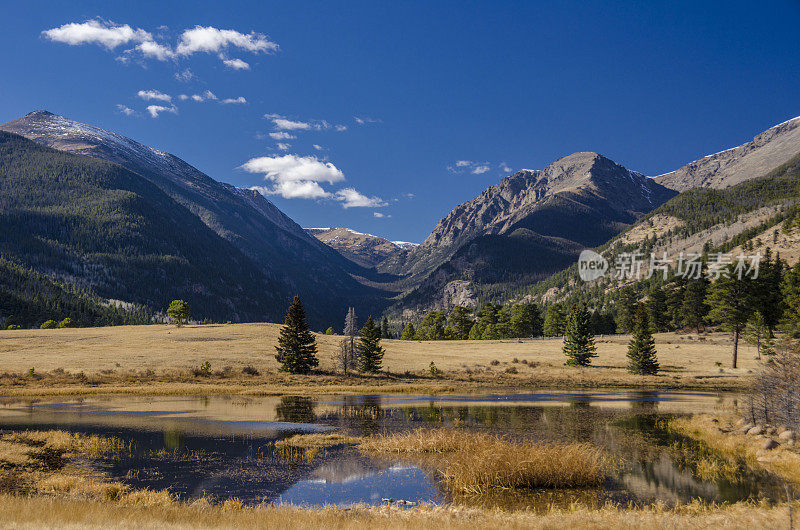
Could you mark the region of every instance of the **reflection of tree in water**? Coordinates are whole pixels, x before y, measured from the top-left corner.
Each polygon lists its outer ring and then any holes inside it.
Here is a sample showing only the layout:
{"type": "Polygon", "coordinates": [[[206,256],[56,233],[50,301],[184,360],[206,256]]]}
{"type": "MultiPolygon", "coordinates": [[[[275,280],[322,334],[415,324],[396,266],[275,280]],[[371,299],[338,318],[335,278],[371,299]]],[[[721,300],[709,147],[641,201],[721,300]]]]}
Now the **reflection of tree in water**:
{"type": "Polygon", "coordinates": [[[633,392],[630,396],[630,410],[635,414],[653,414],[658,412],[658,403],[659,397],[657,393],[653,392],[633,392]]]}
{"type": "Polygon", "coordinates": [[[164,430],[164,447],[169,450],[173,450],[178,449],[184,446],[185,442],[185,436],[183,432],[179,431],[169,430],[164,430]]]}
{"type": "Polygon", "coordinates": [[[317,420],[314,411],[315,403],[311,398],[296,396],[284,396],[276,407],[276,416],[279,421],[297,423],[313,423],[317,420]]]}

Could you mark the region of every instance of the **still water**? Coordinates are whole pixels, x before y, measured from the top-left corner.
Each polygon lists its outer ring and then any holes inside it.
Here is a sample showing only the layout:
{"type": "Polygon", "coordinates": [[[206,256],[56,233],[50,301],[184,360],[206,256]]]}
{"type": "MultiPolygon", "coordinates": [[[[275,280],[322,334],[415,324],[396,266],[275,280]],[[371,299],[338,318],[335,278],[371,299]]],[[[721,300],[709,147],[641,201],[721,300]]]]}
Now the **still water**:
{"type": "Polygon", "coordinates": [[[779,499],[781,488],[772,477],[755,475],[744,469],[735,477],[699,477],[692,459],[705,452],[690,441],[664,432],[661,419],[692,412],[710,412],[733,405],[735,395],[681,392],[551,392],[517,394],[410,396],[360,396],[208,397],[130,396],[0,400],[0,426],[1,430],[57,429],[119,437],[133,443],[129,455],[92,464],[110,477],[139,488],[168,489],[187,501],[205,495],[220,500],[235,497],[249,504],[286,503],[306,506],[364,504],[379,504],[389,499],[420,503],[460,503],[534,508],[580,502],[597,506],[609,501],[641,505],[658,501],[670,504],[698,499],[710,502],[734,502],[751,498],[779,499]],[[586,441],[604,448],[624,462],[620,469],[607,478],[603,488],[561,491],[543,490],[512,494],[507,492],[478,498],[454,498],[438,485],[435,469],[421,469],[401,460],[369,458],[348,445],[333,446],[306,457],[277,450],[273,443],[292,434],[333,431],[358,436],[407,430],[422,427],[445,427],[497,433],[521,440],[555,442],[586,441]]]}

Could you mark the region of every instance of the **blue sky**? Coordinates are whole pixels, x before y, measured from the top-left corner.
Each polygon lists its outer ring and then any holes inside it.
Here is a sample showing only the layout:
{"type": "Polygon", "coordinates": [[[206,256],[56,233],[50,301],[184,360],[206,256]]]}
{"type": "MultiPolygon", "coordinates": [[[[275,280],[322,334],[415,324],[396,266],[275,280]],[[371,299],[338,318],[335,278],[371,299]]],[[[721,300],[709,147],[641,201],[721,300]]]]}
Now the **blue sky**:
{"type": "Polygon", "coordinates": [[[517,168],[541,168],[558,157],[589,149],[648,175],[664,173],[702,156],[745,142],[762,130],[800,114],[800,2],[440,2],[347,2],[5,2],[0,23],[0,123],[40,108],[109,129],[177,155],[217,179],[245,187],[260,186],[282,210],[304,226],[345,226],[398,240],[421,241],[443,215],[517,168]]]}

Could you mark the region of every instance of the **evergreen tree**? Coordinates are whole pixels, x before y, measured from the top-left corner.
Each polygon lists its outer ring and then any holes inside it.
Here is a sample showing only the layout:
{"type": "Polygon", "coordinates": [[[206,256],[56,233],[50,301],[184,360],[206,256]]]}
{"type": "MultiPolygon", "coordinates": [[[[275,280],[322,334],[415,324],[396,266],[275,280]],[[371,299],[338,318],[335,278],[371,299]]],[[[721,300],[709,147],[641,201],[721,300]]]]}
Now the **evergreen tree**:
{"type": "Polygon", "coordinates": [[[389,322],[387,317],[385,316],[384,316],[381,323],[381,338],[386,339],[390,339],[392,338],[389,326],[389,322]]]}
{"type": "Polygon", "coordinates": [[[683,327],[683,323],[682,310],[686,288],[686,279],[681,276],[676,276],[669,285],[666,291],[666,300],[669,326],[673,329],[678,329],[683,327]]]}
{"type": "Polygon", "coordinates": [[[590,315],[585,304],[573,304],[573,306],[567,318],[563,348],[563,352],[568,358],[565,364],[572,366],[588,366],[591,362],[591,358],[596,357],[596,349],[590,321],[590,315]]]}
{"type": "Polygon", "coordinates": [[[167,312],[167,316],[179,327],[187,322],[190,316],[190,311],[189,304],[182,300],[173,300],[169,305],[167,312]]]}
{"type": "Polygon", "coordinates": [[[473,322],[469,315],[469,311],[466,307],[460,306],[455,306],[449,316],[449,326],[451,330],[452,338],[459,340],[467,340],[469,337],[469,333],[473,325],[473,322]]]}
{"type": "Polygon", "coordinates": [[[513,335],[513,331],[511,322],[512,316],[512,312],[510,306],[500,307],[497,313],[497,319],[496,330],[500,338],[506,338],[513,335]]]}
{"type": "Polygon", "coordinates": [[[281,364],[280,371],[296,374],[306,374],[318,365],[316,341],[307,324],[305,312],[299,297],[295,296],[288,309],[283,327],[281,329],[276,350],[276,360],[281,364]]]}
{"type": "Polygon", "coordinates": [[[566,317],[563,309],[561,305],[557,303],[553,303],[547,308],[543,325],[543,335],[550,337],[563,336],[566,324],[566,317]]]}
{"type": "Polygon", "coordinates": [[[768,339],[770,335],[770,330],[766,323],[766,320],[760,311],[755,311],[755,312],[746,324],[743,334],[745,340],[750,344],[756,346],[757,350],[757,359],[761,360],[762,346],[767,338],[768,339]]]}
{"type": "Polygon", "coordinates": [[[539,308],[535,303],[523,303],[513,307],[511,311],[511,337],[521,337],[525,338],[530,337],[541,336],[542,332],[542,320],[539,308]]]}
{"type": "Polygon", "coordinates": [[[800,261],[790,268],[786,273],[781,284],[781,290],[783,297],[784,304],[783,327],[789,335],[796,336],[800,335],[800,261]]]}
{"type": "Polygon", "coordinates": [[[698,279],[692,280],[687,283],[684,292],[684,296],[680,312],[681,322],[684,327],[695,328],[699,334],[704,325],[709,309],[706,299],[707,295],[708,280],[703,277],[698,279]]]}
{"type": "Polygon", "coordinates": [[[761,314],[771,337],[785,310],[784,298],[781,290],[781,286],[784,273],[784,266],[778,254],[773,260],[770,248],[767,248],[764,255],[759,264],[758,277],[753,281],[753,308],[761,314]]]}
{"type": "Polygon", "coordinates": [[[661,332],[668,331],[669,325],[669,317],[667,305],[666,294],[661,287],[657,286],[649,292],[646,309],[652,332],[656,333],[661,332]]]}
{"type": "Polygon", "coordinates": [[[379,372],[381,368],[382,358],[384,354],[384,349],[380,346],[381,336],[380,328],[374,322],[370,315],[360,333],[359,360],[359,368],[362,372],[373,373],[379,372]]]}
{"type": "Polygon", "coordinates": [[[632,286],[625,286],[619,290],[616,297],[617,319],[617,331],[620,333],[628,333],[632,332],[634,324],[636,306],[638,302],[636,292],[632,286]]]}
{"type": "Polygon", "coordinates": [[[651,326],[648,315],[649,311],[643,306],[639,306],[636,312],[635,324],[632,337],[629,343],[627,356],[629,360],[628,370],[632,373],[646,375],[655,375],[659,369],[659,364],[657,360],[657,354],[655,346],[655,342],[651,333],[651,326]]]}
{"type": "Polygon", "coordinates": [[[416,331],[413,323],[409,322],[403,329],[401,333],[401,340],[414,340],[416,335],[416,331]]]}
{"type": "Polygon", "coordinates": [[[489,324],[485,326],[481,335],[481,340],[497,340],[501,338],[499,333],[495,324],[489,324]]]}
{"type": "Polygon", "coordinates": [[[479,340],[481,339],[482,331],[479,323],[476,322],[471,328],[469,332],[468,339],[469,340],[479,340]]]}
{"type": "Polygon", "coordinates": [[[444,330],[445,317],[443,311],[431,311],[425,315],[425,316],[418,326],[416,334],[417,340],[445,340],[445,328],[444,330]]]}
{"type": "Polygon", "coordinates": [[[733,265],[727,267],[727,276],[723,274],[710,285],[706,300],[711,309],[707,317],[710,321],[719,323],[721,328],[733,334],[732,368],[737,368],[738,354],[738,346],[740,335],[752,312],[752,290],[753,284],[752,280],[746,277],[739,279],[735,274],[733,265]]]}

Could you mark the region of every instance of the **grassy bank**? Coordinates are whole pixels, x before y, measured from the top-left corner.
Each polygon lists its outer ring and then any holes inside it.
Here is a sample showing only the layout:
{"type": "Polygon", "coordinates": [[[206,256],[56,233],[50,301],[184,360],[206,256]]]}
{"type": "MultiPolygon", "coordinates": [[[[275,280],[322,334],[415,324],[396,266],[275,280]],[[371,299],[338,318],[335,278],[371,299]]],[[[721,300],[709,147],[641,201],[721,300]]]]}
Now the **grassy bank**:
{"type": "MultiPolygon", "coordinates": [[[[356,507],[345,509],[330,508],[311,510],[289,507],[262,507],[248,508],[237,505],[213,506],[206,503],[158,505],[154,506],[126,505],[50,497],[26,497],[0,495],[0,511],[3,515],[2,526],[13,528],[101,528],[121,529],[162,528],[172,529],[195,528],[316,528],[339,529],[373,528],[386,529],[402,528],[475,529],[491,528],[528,529],[576,528],[613,529],[712,528],[788,528],[788,507],[745,504],[718,507],[695,504],[682,506],[675,509],[653,508],[621,510],[611,506],[596,511],[577,506],[568,510],[552,510],[544,514],[450,507],[422,507],[412,510],[390,507],[356,507]]],[[[800,508],[800,504],[795,504],[795,512],[800,508]]]]}
{"type": "Polygon", "coordinates": [[[662,372],[657,376],[638,376],[627,373],[627,336],[597,337],[598,355],[590,368],[565,367],[560,339],[492,341],[385,341],[384,374],[346,377],[336,374],[334,359],[341,337],[318,335],[320,372],[303,377],[278,373],[274,352],[279,326],[272,324],[240,324],[175,327],[163,325],[72,329],[0,331],[0,395],[131,394],[230,394],[271,395],[289,393],[430,393],[509,388],[611,388],[737,390],[747,386],[756,364],[749,347],[740,347],[741,369],[726,369],[730,354],[729,336],[721,334],[697,335],[658,334],[656,338],[662,372]],[[440,375],[432,375],[428,367],[434,362],[440,375]],[[209,369],[200,369],[207,361],[209,369]]]}
{"type": "Polygon", "coordinates": [[[763,448],[766,440],[777,438],[773,436],[764,435],[752,436],[742,432],[735,416],[731,415],[696,415],[691,417],[675,418],[669,422],[669,428],[675,432],[691,438],[704,444],[716,454],[733,463],[741,462],[754,469],[762,469],[779,477],[785,481],[800,485],[800,453],[797,446],[781,443],[774,448],[767,450],[763,448]]]}
{"type": "Polygon", "coordinates": [[[373,454],[399,456],[413,460],[421,455],[437,455],[434,459],[424,458],[426,462],[433,463],[444,484],[450,490],[458,493],[481,494],[494,489],[545,488],[581,488],[601,485],[612,464],[608,456],[590,444],[581,443],[561,444],[538,444],[513,442],[495,435],[457,431],[449,429],[422,429],[414,431],[370,438],[360,444],[360,450],[373,454]]]}

